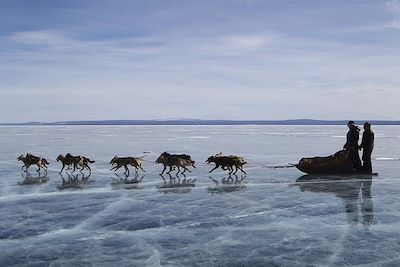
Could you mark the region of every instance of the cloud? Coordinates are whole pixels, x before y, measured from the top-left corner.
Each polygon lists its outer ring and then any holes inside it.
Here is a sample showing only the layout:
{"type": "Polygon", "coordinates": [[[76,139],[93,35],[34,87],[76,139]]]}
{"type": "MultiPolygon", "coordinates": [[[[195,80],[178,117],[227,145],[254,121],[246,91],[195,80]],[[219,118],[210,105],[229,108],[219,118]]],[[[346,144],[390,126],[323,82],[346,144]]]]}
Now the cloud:
{"type": "Polygon", "coordinates": [[[7,37],[6,40],[20,44],[33,45],[57,46],[68,46],[73,45],[74,42],[72,42],[64,37],[60,34],[56,32],[44,31],[26,31],[22,32],[16,32],[7,37]]]}
{"type": "Polygon", "coordinates": [[[400,1],[396,0],[392,0],[387,2],[386,3],[386,7],[388,11],[392,14],[393,14],[393,18],[392,22],[388,26],[396,29],[400,29],[400,1]]]}
{"type": "Polygon", "coordinates": [[[231,35],[229,36],[223,36],[219,38],[219,41],[221,45],[227,47],[228,49],[247,50],[257,50],[264,47],[268,44],[272,42],[273,38],[272,36],[260,35],[231,35]]]}
{"type": "Polygon", "coordinates": [[[400,14],[400,1],[396,0],[386,1],[386,6],[389,10],[390,11],[395,14],[398,15],[400,14]]]}
{"type": "Polygon", "coordinates": [[[92,64],[115,65],[121,64],[123,65],[134,57],[144,57],[154,55],[158,55],[163,52],[163,43],[153,38],[146,37],[124,38],[89,40],[73,38],[61,31],[25,31],[13,33],[1,39],[3,45],[10,49],[3,56],[4,59],[29,61],[33,63],[38,61],[69,62],[82,63],[86,65],[91,62],[92,64]]]}
{"type": "MultiPolygon", "coordinates": [[[[4,41],[30,46],[41,46],[45,48],[51,47],[56,48],[85,49],[93,48],[106,50],[108,48],[131,49],[146,48],[151,48],[160,47],[162,44],[156,39],[147,37],[129,38],[123,38],[92,40],[78,39],[69,37],[68,35],[60,31],[43,31],[28,31],[16,32],[3,38],[4,41]]],[[[25,47],[26,50],[29,50],[29,47],[25,47]]],[[[143,49],[138,52],[143,52],[143,49]]]]}
{"type": "Polygon", "coordinates": [[[259,52],[266,48],[273,43],[276,38],[276,34],[264,34],[260,33],[258,34],[240,34],[222,35],[214,37],[204,37],[199,40],[197,47],[201,52],[211,55],[223,55],[227,56],[244,55],[250,53],[259,52]]]}
{"type": "Polygon", "coordinates": [[[400,21],[394,21],[396,20],[392,21],[392,23],[388,25],[387,26],[391,28],[398,29],[400,30],[400,21]]]}

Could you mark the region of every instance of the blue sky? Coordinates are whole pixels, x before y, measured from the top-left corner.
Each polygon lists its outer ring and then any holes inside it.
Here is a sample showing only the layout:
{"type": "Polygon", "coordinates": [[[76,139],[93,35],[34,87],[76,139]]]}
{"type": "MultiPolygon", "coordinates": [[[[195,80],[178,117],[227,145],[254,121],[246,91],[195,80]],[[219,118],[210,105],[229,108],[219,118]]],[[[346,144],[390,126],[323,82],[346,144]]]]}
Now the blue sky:
{"type": "Polygon", "coordinates": [[[399,119],[400,79],[400,1],[356,0],[204,0],[200,1],[148,0],[144,1],[78,0],[59,1],[49,0],[0,0],[0,122],[50,121],[73,120],[191,118],[214,119],[284,119],[303,118],[326,119],[399,119]]]}

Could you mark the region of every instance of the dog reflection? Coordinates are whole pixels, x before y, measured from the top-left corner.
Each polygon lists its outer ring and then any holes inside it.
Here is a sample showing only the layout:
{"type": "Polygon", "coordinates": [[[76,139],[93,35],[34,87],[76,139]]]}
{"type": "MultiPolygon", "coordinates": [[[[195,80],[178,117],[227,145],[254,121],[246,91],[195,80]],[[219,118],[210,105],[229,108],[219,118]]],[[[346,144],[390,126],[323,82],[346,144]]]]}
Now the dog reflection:
{"type": "Polygon", "coordinates": [[[123,176],[119,174],[113,174],[118,178],[113,178],[112,182],[111,183],[112,188],[117,190],[120,189],[139,189],[142,187],[139,187],[140,182],[142,181],[145,175],[141,175],[139,179],[139,173],[136,173],[134,178],[130,179],[128,179],[129,175],[123,175],[123,176]]]}
{"type": "Polygon", "coordinates": [[[306,175],[307,176],[300,177],[296,182],[302,192],[332,193],[337,197],[343,199],[347,220],[349,224],[356,224],[361,221],[362,224],[369,225],[373,223],[374,214],[373,213],[373,201],[371,196],[372,178],[370,177],[359,177],[356,179],[345,179],[347,180],[333,178],[325,181],[317,180],[313,179],[306,175]],[[360,209],[362,216],[358,214],[360,209]]]}
{"type": "Polygon", "coordinates": [[[165,173],[167,174],[159,174],[164,181],[166,181],[166,177],[170,180],[174,179],[178,179],[179,180],[182,178],[186,179],[186,174],[182,173],[179,174],[177,173],[173,175],[169,173],[165,173]]]}
{"type": "Polygon", "coordinates": [[[223,178],[219,181],[212,178],[213,177],[208,177],[215,183],[215,187],[209,187],[207,188],[207,192],[211,193],[220,194],[243,190],[246,188],[246,176],[243,176],[239,179],[237,175],[233,174],[234,178],[231,175],[227,178],[223,178]]]}
{"type": "Polygon", "coordinates": [[[67,180],[61,172],[60,176],[62,179],[62,183],[56,187],[60,190],[69,189],[83,189],[85,185],[95,182],[94,180],[90,180],[91,173],[85,175],[84,173],[72,174],[67,173],[67,180]]]}
{"type": "Polygon", "coordinates": [[[36,176],[32,176],[32,174],[27,171],[28,172],[22,173],[21,174],[23,180],[17,183],[20,185],[37,185],[45,183],[49,181],[49,179],[47,175],[47,173],[41,174],[39,171],[36,176]]]}
{"type": "Polygon", "coordinates": [[[195,187],[195,183],[196,179],[186,179],[186,177],[183,179],[176,179],[171,176],[169,180],[164,180],[166,179],[162,176],[163,180],[164,179],[163,183],[156,186],[159,192],[162,193],[187,193],[191,192],[191,188],[195,187]]]}

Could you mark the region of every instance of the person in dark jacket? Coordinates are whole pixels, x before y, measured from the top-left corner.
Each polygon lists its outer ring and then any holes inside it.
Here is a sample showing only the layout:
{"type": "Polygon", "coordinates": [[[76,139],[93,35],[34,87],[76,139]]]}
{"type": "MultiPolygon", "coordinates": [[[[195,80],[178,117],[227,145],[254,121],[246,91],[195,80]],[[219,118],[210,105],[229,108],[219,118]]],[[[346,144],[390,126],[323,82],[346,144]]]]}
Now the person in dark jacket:
{"type": "Polygon", "coordinates": [[[372,167],[371,156],[374,146],[374,133],[371,129],[371,125],[369,122],[365,122],[364,126],[364,130],[362,138],[362,142],[360,146],[363,150],[362,156],[363,164],[362,168],[364,172],[371,173],[372,173],[372,167]]]}
{"type": "Polygon", "coordinates": [[[353,166],[354,171],[360,171],[361,169],[361,162],[358,151],[359,147],[358,145],[359,137],[359,133],[360,129],[356,126],[354,121],[349,121],[347,125],[349,129],[344,147],[345,150],[349,150],[350,160],[351,161],[352,161],[354,165],[353,166]]]}

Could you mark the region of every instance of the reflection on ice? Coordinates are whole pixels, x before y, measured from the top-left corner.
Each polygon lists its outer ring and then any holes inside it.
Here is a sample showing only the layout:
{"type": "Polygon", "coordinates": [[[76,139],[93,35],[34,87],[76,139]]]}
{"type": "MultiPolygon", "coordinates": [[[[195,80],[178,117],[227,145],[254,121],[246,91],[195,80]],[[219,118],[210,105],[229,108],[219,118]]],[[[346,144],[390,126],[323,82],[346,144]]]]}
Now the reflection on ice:
{"type": "Polygon", "coordinates": [[[196,179],[187,179],[185,178],[181,180],[182,179],[175,179],[173,178],[168,181],[164,179],[163,183],[156,186],[159,192],[162,193],[187,193],[191,192],[191,187],[195,187],[195,183],[196,179]]]}
{"type": "Polygon", "coordinates": [[[141,189],[141,187],[139,185],[145,176],[146,175],[141,175],[139,179],[139,173],[136,173],[134,178],[130,179],[127,178],[130,176],[126,175],[122,175],[118,174],[115,173],[114,175],[118,178],[111,178],[113,179],[111,183],[112,188],[116,190],[121,189],[141,189]]]}
{"type": "Polygon", "coordinates": [[[68,177],[65,179],[63,174],[61,173],[59,174],[62,179],[62,183],[57,186],[58,190],[73,189],[83,189],[85,185],[95,182],[94,180],[90,180],[90,178],[91,174],[85,174],[81,172],[82,173],[74,174],[66,173],[68,177]]]}
{"type": "Polygon", "coordinates": [[[351,224],[356,224],[360,222],[365,225],[369,225],[373,223],[373,202],[371,194],[372,180],[371,176],[347,177],[349,178],[330,176],[313,176],[305,175],[296,180],[296,184],[302,192],[331,193],[343,200],[348,223],[351,224]],[[359,208],[361,211],[361,217],[359,214],[359,208]]]}
{"type": "Polygon", "coordinates": [[[32,176],[33,175],[29,172],[25,172],[25,174],[23,173],[21,173],[23,180],[17,183],[20,185],[33,185],[42,184],[48,182],[49,180],[47,173],[43,173],[37,172],[36,175],[32,176]]]}
{"type": "Polygon", "coordinates": [[[171,173],[167,173],[163,174],[159,174],[164,181],[167,179],[165,179],[166,177],[165,177],[167,174],[167,177],[169,180],[176,179],[185,178],[187,177],[186,174],[182,173],[178,174],[179,173],[175,173],[173,176],[171,173]]]}
{"type": "Polygon", "coordinates": [[[215,183],[215,187],[209,187],[207,188],[207,192],[211,193],[215,193],[219,194],[232,192],[234,191],[238,191],[242,190],[246,188],[246,184],[247,182],[245,180],[246,176],[243,176],[239,179],[237,175],[234,174],[235,178],[234,180],[231,175],[227,178],[222,178],[221,181],[216,180],[211,177],[208,177],[215,183]]]}

